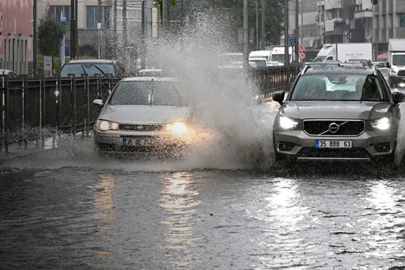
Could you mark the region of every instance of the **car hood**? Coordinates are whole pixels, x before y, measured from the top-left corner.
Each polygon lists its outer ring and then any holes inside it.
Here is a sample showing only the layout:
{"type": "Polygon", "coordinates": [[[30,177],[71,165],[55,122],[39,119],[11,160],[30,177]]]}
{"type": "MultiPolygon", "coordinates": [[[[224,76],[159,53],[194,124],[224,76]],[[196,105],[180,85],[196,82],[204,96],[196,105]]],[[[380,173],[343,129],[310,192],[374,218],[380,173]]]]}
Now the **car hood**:
{"type": "Polygon", "coordinates": [[[138,106],[128,105],[107,105],[101,112],[97,119],[101,119],[119,123],[130,124],[161,124],[179,121],[186,121],[190,114],[190,107],[160,106],[156,106],[142,105],[138,106]]]}
{"type": "Polygon", "coordinates": [[[337,101],[324,102],[316,101],[291,101],[284,103],[280,110],[280,115],[284,115],[296,119],[307,119],[311,118],[324,119],[358,119],[367,120],[380,118],[389,115],[391,104],[387,102],[376,103],[374,102],[344,101],[341,102],[337,101]]]}

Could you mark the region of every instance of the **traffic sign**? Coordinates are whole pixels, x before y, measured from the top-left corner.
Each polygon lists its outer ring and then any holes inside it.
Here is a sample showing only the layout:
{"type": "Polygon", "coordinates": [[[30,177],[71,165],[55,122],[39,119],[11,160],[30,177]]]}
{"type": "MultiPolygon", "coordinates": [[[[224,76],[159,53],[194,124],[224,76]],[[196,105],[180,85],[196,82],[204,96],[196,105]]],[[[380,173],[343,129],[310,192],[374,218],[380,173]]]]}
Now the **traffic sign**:
{"type": "Polygon", "coordinates": [[[300,52],[299,55],[299,59],[303,60],[304,59],[306,58],[306,54],[304,52],[300,52]]]}
{"type": "Polygon", "coordinates": [[[295,42],[295,36],[289,36],[288,39],[290,47],[291,46],[293,46],[295,42]]]}
{"type": "Polygon", "coordinates": [[[307,49],[306,48],[304,44],[301,44],[297,47],[299,47],[299,52],[303,52],[307,49]]]}

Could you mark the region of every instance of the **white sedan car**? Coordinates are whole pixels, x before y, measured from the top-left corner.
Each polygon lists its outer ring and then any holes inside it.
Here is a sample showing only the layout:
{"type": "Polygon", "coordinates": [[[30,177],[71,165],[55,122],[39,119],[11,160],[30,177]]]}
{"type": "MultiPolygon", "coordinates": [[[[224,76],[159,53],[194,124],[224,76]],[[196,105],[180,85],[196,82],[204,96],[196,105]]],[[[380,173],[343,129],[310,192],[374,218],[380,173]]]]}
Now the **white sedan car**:
{"type": "Polygon", "coordinates": [[[116,86],[108,98],[105,102],[99,99],[94,100],[93,103],[102,107],[94,126],[95,144],[97,150],[102,152],[113,151],[123,152],[134,151],[154,151],[167,153],[180,152],[189,145],[189,142],[192,131],[190,127],[191,110],[176,88],[176,79],[167,77],[132,77],[121,80],[116,86]]]}

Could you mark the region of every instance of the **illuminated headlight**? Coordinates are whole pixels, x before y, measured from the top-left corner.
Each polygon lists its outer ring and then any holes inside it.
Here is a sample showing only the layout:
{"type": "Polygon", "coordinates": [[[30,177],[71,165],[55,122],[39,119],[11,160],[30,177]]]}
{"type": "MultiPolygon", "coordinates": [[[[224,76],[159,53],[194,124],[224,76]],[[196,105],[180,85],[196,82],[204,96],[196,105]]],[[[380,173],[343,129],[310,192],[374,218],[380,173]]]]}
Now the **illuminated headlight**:
{"type": "Polygon", "coordinates": [[[288,117],[280,117],[279,120],[279,124],[281,128],[286,129],[291,129],[295,128],[298,124],[298,122],[297,121],[292,119],[288,117]]]}
{"type": "Polygon", "coordinates": [[[177,134],[183,134],[187,131],[187,127],[185,123],[181,122],[175,122],[173,123],[167,124],[165,127],[166,131],[168,131],[177,134]]]}
{"type": "Polygon", "coordinates": [[[111,122],[103,120],[98,120],[96,123],[97,128],[102,131],[114,130],[118,130],[119,128],[119,124],[114,122],[111,122]]]}
{"type": "Polygon", "coordinates": [[[373,128],[375,128],[381,130],[388,130],[390,127],[390,119],[386,117],[379,119],[373,121],[372,124],[373,128]]]}

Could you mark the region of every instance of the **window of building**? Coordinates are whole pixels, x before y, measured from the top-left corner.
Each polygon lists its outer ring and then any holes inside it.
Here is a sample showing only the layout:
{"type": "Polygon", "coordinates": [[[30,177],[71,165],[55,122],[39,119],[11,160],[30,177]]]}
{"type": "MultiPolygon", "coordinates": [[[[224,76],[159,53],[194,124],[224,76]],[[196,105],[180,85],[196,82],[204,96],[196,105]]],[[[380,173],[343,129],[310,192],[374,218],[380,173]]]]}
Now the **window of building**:
{"type": "Polygon", "coordinates": [[[405,27],[405,13],[401,13],[400,15],[399,13],[399,27],[405,27]]]}
{"type": "Polygon", "coordinates": [[[58,19],[60,19],[62,15],[63,13],[63,15],[66,19],[65,25],[68,27],[70,26],[70,7],[68,6],[50,6],[50,15],[55,18],[58,19]]]}
{"type": "MultiPolygon", "coordinates": [[[[86,14],[87,29],[97,29],[97,24],[99,21],[99,11],[98,6],[87,6],[87,16],[86,14]]],[[[103,6],[102,9],[102,17],[104,24],[104,28],[110,28],[110,21],[111,11],[109,6],[103,6]]]]}

